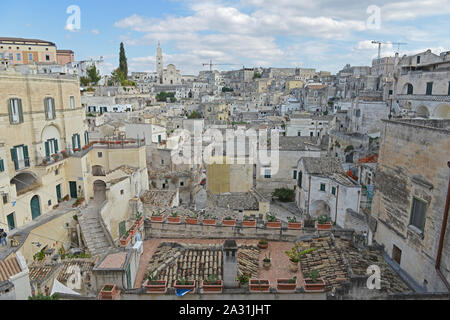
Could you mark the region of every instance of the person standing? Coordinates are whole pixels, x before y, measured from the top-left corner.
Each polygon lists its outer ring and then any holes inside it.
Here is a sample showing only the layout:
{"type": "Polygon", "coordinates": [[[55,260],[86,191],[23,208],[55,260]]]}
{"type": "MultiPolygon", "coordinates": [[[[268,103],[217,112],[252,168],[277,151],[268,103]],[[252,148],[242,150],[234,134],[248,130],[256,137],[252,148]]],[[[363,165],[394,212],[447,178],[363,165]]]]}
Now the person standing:
{"type": "Polygon", "coordinates": [[[4,247],[2,246],[7,246],[7,236],[6,232],[2,229],[0,229],[1,246],[4,247]]]}

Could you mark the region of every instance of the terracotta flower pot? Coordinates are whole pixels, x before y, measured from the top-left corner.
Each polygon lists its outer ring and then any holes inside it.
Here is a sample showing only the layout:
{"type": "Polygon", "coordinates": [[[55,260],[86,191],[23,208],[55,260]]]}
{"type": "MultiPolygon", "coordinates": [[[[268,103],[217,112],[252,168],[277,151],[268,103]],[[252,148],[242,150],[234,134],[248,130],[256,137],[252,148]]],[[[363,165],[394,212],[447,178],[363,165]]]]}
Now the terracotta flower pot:
{"type": "Polygon", "coordinates": [[[160,215],[162,216],[151,216],[151,222],[153,222],[162,223],[164,220],[164,216],[160,215]]]}
{"type": "Polygon", "coordinates": [[[281,293],[291,293],[296,291],[297,284],[295,280],[295,282],[291,282],[291,279],[277,279],[277,291],[281,293]]]}
{"type": "Polygon", "coordinates": [[[299,262],[294,262],[290,260],[289,261],[289,267],[291,272],[298,272],[299,268],[299,262]]]}
{"type": "Polygon", "coordinates": [[[222,293],[223,287],[223,282],[224,281],[220,280],[213,282],[208,282],[207,280],[203,280],[205,281],[202,281],[202,288],[204,293],[222,293]]]}
{"type": "Polygon", "coordinates": [[[181,217],[177,217],[169,216],[167,218],[168,223],[177,224],[181,223],[181,217]]]}
{"type": "Polygon", "coordinates": [[[225,226],[235,226],[236,224],[236,220],[234,219],[229,220],[223,219],[222,221],[222,225],[225,226]]]}
{"type": "Polygon", "coordinates": [[[305,278],[304,281],[304,288],[305,292],[324,292],[325,290],[325,282],[322,278],[318,278],[316,282],[313,282],[312,279],[308,278],[305,278]]]}
{"type": "Polygon", "coordinates": [[[243,221],[242,223],[243,227],[256,227],[256,220],[250,220],[246,221],[243,221]]]}
{"type": "Polygon", "coordinates": [[[216,219],[203,219],[203,225],[216,225],[216,219]]]}
{"type": "Polygon", "coordinates": [[[288,223],[288,229],[291,229],[298,230],[302,229],[302,222],[300,221],[301,222],[288,223]]]}
{"type": "Polygon", "coordinates": [[[118,292],[115,284],[105,284],[101,290],[100,293],[100,299],[105,300],[114,300],[117,296],[118,292]]]}
{"type": "Polygon", "coordinates": [[[273,228],[276,229],[274,228],[278,229],[281,228],[281,222],[279,221],[275,221],[277,222],[267,222],[267,228],[273,228]]]}
{"type": "Polygon", "coordinates": [[[143,225],[144,221],[144,217],[139,218],[141,219],[135,221],[135,225],[139,226],[137,227],[139,228],[143,225]]]}
{"type": "Polygon", "coordinates": [[[198,220],[200,219],[196,218],[185,217],[185,220],[186,224],[193,225],[198,225],[198,220]]]}
{"type": "Polygon", "coordinates": [[[328,223],[320,224],[322,223],[317,223],[317,230],[327,231],[331,230],[332,224],[331,222],[326,222],[328,223]]]}
{"type": "Polygon", "coordinates": [[[258,292],[270,292],[270,284],[269,280],[251,279],[250,280],[249,284],[250,292],[260,293],[258,292]]]}
{"type": "Polygon", "coordinates": [[[268,247],[268,242],[267,242],[263,244],[262,245],[259,241],[257,245],[260,249],[267,249],[268,247]]]}
{"type": "Polygon", "coordinates": [[[147,293],[163,293],[163,294],[167,292],[167,281],[163,280],[152,281],[151,284],[149,280],[147,280],[144,285],[147,291],[147,293]]]}
{"type": "Polygon", "coordinates": [[[134,225],[131,226],[129,230],[129,234],[132,236],[134,236],[138,231],[138,226],[134,224],[134,225]]]}
{"type": "Polygon", "coordinates": [[[124,235],[120,238],[120,242],[122,246],[124,246],[128,245],[129,241],[130,243],[131,238],[131,234],[129,234],[129,235],[125,237],[125,235],[124,235]]]}

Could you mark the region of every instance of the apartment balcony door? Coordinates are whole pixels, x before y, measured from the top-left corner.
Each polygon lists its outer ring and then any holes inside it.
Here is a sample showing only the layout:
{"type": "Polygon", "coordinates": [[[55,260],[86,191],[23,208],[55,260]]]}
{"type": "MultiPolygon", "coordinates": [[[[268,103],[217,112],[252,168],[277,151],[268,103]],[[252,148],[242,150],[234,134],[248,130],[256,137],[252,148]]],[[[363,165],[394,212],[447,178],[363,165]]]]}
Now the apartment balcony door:
{"type": "Polygon", "coordinates": [[[61,191],[61,184],[60,184],[56,186],[56,190],[57,198],[58,203],[60,203],[62,198],[61,191]]]}

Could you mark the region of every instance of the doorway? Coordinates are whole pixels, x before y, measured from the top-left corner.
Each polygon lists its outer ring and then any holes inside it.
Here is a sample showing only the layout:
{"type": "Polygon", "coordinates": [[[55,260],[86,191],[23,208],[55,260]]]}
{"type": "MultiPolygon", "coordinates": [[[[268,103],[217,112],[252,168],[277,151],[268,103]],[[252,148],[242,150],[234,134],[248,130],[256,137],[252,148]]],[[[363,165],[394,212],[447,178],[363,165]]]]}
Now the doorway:
{"type": "Polygon", "coordinates": [[[31,200],[30,205],[32,217],[33,220],[40,216],[41,214],[39,199],[39,196],[35,195],[31,200]]]}

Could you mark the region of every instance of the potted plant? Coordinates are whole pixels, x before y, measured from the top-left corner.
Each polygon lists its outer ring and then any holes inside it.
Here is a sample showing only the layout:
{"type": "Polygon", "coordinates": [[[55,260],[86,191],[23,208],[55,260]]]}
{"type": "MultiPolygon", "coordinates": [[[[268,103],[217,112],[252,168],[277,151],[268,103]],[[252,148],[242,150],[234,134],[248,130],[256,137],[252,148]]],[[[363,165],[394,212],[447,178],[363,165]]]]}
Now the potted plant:
{"type": "Polygon", "coordinates": [[[181,217],[179,217],[177,212],[172,212],[170,216],[167,217],[169,223],[177,224],[181,223],[181,217]]]}
{"type": "Polygon", "coordinates": [[[118,294],[118,291],[115,284],[105,284],[102,288],[100,292],[100,299],[105,300],[114,300],[118,294]]]}
{"type": "Polygon", "coordinates": [[[269,256],[265,255],[265,256],[263,260],[263,265],[264,269],[269,270],[271,265],[271,262],[270,253],[269,251],[269,256]]]}
{"type": "Polygon", "coordinates": [[[270,292],[270,282],[269,280],[255,279],[250,279],[249,285],[250,291],[251,292],[270,292]]]}
{"type": "Polygon", "coordinates": [[[167,281],[165,280],[160,280],[155,276],[149,275],[144,285],[147,291],[147,293],[163,293],[163,294],[167,292],[167,281]]]}
{"type": "Polygon", "coordinates": [[[69,157],[66,151],[67,150],[62,150],[61,153],[64,159],[65,159],[69,157]]]}
{"type": "Polygon", "coordinates": [[[262,239],[257,243],[259,244],[257,246],[261,249],[267,249],[268,247],[268,243],[267,239],[262,239]]]}
{"type": "Polygon", "coordinates": [[[249,218],[251,217],[245,216],[243,222],[242,221],[243,227],[256,227],[256,220],[249,218]]]}
{"type": "Polygon", "coordinates": [[[53,154],[52,157],[56,163],[59,159],[59,155],[57,154],[53,154]]]}
{"type": "Polygon", "coordinates": [[[281,293],[291,293],[296,291],[297,283],[297,277],[294,277],[290,279],[277,279],[277,291],[281,293]]]}
{"type": "Polygon", "coordinates": [[[137,212],[136,214],[136,218],[135,223],[138,227],[138,228],[142,226],[144,222],[144,218],[142,214],[143,213],[137,212]]]}
{"type": "Polygon", "coordinates": [[[67,195],[63,197],[63,201],[69,201],[69,195],[67,195]]]}
{"type": "Polygon", "coordinates": [[[204,293],[222,293],[223,285],[223,281],[219,279],[217,275],[214,274],[209,276],[207,280],[203,280],[202,283],[202,288],[204,293]]]}
{"type": "Polygon", "coordinates": [[[135,224],[134,224],[130,227],[129,232],[129,233],[131,237],[135,235],[138,231],[138,226],[135,224]]]}
{"type": "Polygon", "coordinates": [[[73,150],[74,152],[78,152],[81,150],[78,148],[74,148],[73,150]]]}
{"type": "Polygon", "coordinates": [[[131,233],[130,235],[129,231],[127,231],[121,236],[120,241],[121,245],[124,246],[125,246],[130,242],[131,238],[131,233]]]}
{"type": "Polygon", "coordinates": [[[73,205],[72,207],[75,208],[81,205],[82,205],[85,200],[83,197],[79,197],[81,198],[77,198],[77,199],[73,205]]]}
{"type": "Polygon", "coordinates": [[[302,224],[301,221],[297,221],[296,217],[288,217],[288,229],[292,229],[299,230],[302,228],[302,224]]]}
{"type": "Polygon", "coordinates": [[[192,290],[190,291],[191,295],[193,293],[195,288],[196,282],[195,280],[188,280],[190,279],[180,277],[180,278],[177,279],[174,284],[174,288],[177,289],[192,290]]]}
{"type": "Polygon", "coordinates": [[[299,249],[299,243],[297,243],[290,249],[292,250],[285,251],[285,253],[288,257],[290,262],[290,271],[293,272],[297,272],[299,268],[299,262],[304,255],[313,251],[317,249],[315,248],[311,248],[303,250],[302,251],[300,247],[299,249]]]}
{"type": "Polygon", "coordinates": [[[317,222],[317,230],[323,230],[327,231],[331,230],[331,226],[332,226],[331,222],[331,218],[327,215],[322,215],[318,217],[317,222]]]}
{"type": "Polygon", "coordinates": [[[226,217],[222,220],[222,225],[225,226],[235,226],[236,222],[236,219],[231,218],[233,217],[228,216],[226,217]]]}
{"type": "Polygon", "coordinates": [[[236,280],[238,284],[238,286],[243,288],[247,287],[251,276],[251,274],[245,272],[239,276],[236,277],[236,280]]]}
{"type": "Polygon", "coordinates": [[[211,216],[212,215],[208,214],[204,216],[203,221],[203,225],[216,225],[216,219],[211,216]]]}
{"type": "Polygon", "coordinates": [[[198,220],[198,214],[194,213],[187,217],[185,217],[185,220],[186,224],[193,225],[197,225],[199,221],[198,222],[199,218],[198,220]]]}
{"type": "Polygon", "coordinates": [[[161,212],[157,211],[159,212],[153,212],[151,218],[151,222],[155,222],[162,223],[164,221],[164,217],[161,212]]]}
{"type": "Polygon", "coordinates": [[[319,272],[316,270],[312,270],[312,271],[308,273],[304,279],[304,288],[305,292],[324,292],[325,290],[325,281],[321,278],[319,276],[319,272]]]}
{"type": "Polygon", "coordinates": [[[269,213],[266,215],[267,219],[267,227],[270,228],[281,228],[281,221],[277,219],[275,215],[269,213]]]}

